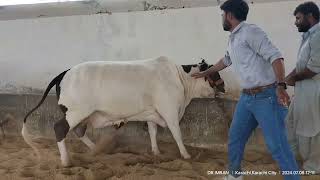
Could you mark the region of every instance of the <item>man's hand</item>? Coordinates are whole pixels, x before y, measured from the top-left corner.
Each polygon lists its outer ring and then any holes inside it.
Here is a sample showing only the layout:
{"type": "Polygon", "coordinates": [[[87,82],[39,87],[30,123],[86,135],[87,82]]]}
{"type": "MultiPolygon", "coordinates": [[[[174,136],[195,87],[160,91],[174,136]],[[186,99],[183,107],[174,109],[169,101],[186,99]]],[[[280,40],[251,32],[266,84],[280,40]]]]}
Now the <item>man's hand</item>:
{"type": "Polygon", "coordinates": [[[201,72],[197,72],[192,74],[191,76],[195,78],[201,78],[209,76],[209,75],[208,71],[203,71],[201,72]]]}
{"type": "Polygon", "coordinates": [[[285,80],[286,84],[290,86],[295,86],[295,82],[296,82],[293,76],[289,76],[291,77],[287,77],[285,80]]]}
{"type": "Polygon", "coordinates": [[[290,100],[290,98],[286,91],[283,87],[279,86],[278,85],[277,89],[276,93],[277,91],[278,102],[282,105],[288,107],[290,100]]]}
{"type": "Polygon", "coordinates": [[[198,78],[209,77],[209,75],[215,72],[218,72],[226,68],[227,66],[224,64],[223,59],[224,61],[224,57],[220,59],[216,64],[212,66],[208,69],[205,71],[195,73],[194,72],[191,76],[195,78],[198,78]]]}

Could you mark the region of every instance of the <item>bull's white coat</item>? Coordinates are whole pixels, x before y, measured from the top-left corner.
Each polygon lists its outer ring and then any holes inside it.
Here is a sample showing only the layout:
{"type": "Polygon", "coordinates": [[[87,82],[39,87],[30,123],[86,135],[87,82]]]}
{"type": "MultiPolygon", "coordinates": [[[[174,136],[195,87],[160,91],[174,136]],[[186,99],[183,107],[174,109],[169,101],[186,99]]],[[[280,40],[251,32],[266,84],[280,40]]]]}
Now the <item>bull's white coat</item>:
{"type": "MultiPolygon", "coordinates": [[[[184,113],[186,107],[190,102],[192,98],[214,96],[215,92],[208,82],[204,78],[196,79],[190,76],[193,73],[199,71],[199,66],[193,67],[189,73],[186,73],[180,65],[176,65],[166,57],[160,57],[152,59],[133,61],[114,62],[110,61],[99,61],[82,63],[70,69],[65,75],[61,83],[61,93],[58,103],[67,107],[66,118],[71,129],[82,123],[86,123],[90,124],[95,128],[100,128],[122,122],[131,121],[147,121],[151,142],[152,151],[155,155],[160,153],[156,141],[157,125],[169,128],[174,138],[177,143],[182,156],[185,158],[191,158],[183,145],[179,123],[184,113]]],[[[64,141],[58,143],[61,156],[62,162],[65,166],[70,164],[64,141]]],[[[92,149],[94,145],[85,135],[81,140],[92,149]]]]}
{"type": "Polygon", "coordinates": [[[182,68],[169,61],[164,56],[156,59],[143,60],[139,61],[117,62],[104,61],[96,62],[88,62],[80,64],[68,71],[61,83],[61,95],[58,103],[63,105],[68,108],[66,120],[68,120],[70,127],[74,127],[86,118],[91,122],[93,127],[99,128],[123,121],[152,121],[164,127],[167,124],[161,120],[161,116],[158,112],[162,106],[173,106],[179,114],[179,119],[181,119],[185,108],[194,97],[205,97],[215,94],[210,85],[202,79],[196,80],[191,78],[190,74],[185,73],[182,68]]]}

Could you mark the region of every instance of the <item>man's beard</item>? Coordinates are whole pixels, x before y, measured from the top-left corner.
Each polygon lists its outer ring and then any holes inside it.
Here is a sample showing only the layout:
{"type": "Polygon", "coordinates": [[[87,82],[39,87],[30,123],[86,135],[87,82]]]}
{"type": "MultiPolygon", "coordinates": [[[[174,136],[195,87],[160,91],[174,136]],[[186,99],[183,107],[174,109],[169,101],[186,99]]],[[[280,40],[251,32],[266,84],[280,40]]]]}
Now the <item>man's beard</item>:
{"type": "Polygon", "coordinates": [[[306,21],[304,21],[304,22],[298,25],[297,26],[299,32],[306,32],[311,28],[311,24],[306,21]]]}
{"type": "Polygon", "coordinates": [[[232,27],[230,23],[226,20],[224,21],[223,22],[223,27],[224,31],[230,31],[231,27],[232,27]]]}

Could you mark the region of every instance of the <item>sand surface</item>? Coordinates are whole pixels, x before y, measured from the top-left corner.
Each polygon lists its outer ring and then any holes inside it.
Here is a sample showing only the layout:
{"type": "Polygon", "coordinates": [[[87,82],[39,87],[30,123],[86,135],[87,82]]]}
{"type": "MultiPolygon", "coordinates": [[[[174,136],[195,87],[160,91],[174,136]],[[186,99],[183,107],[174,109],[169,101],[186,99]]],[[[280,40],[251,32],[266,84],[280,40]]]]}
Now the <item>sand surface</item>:
{"type": "MultiPolygon", "coordinates": [[[[33,141],[37,143],[42,155],[40,163],[38,162],[34,152],[23,140],[21,137],[9,136],[0,140],[0,180],[31,180],[35,179],[52,180],[103,180],[107,179],[114,180],[122,179],[135,180],[167,180],[171,179],[180,180],[188,180],[197,179],[202,180],[209,179],[216,180],[224,178],[220,175],[207,175],[208,171],[226,170],[227,158],[226,147],[222,145],[218,145],[209,150],[200,148],[195,148],[187,146],[187,149],[192,156],[192,160],[187,160],[181,159],[178,149],[175,143],[159,142],[159,147],[162,154],[154,157],[150,151],[151,148],[146,139],[140,140],[136,138],[127,138],[119,136],[109,137],[104,137],[104,141],[98,141],[99,146],[94,152],[101,152],[94,155],[79,139],[68,139],[67,143],[72,159],[73,166],[69,168],[65,168],[61,166],[59,152],[55,140],[46,138],[34,138],[33,141]]],[[[265,152],[256,148],[248,148],[243,163],[244,169],[256,171],[279,171],[271,157],[265,152]]],[[[280,175],[274,176],[245,176],[244,180],[279,180],[283,179],[280,175]]],[[[320,176],[312,175],[314,176],[303,176],[302,180],[320,180],[320,176]]]]}

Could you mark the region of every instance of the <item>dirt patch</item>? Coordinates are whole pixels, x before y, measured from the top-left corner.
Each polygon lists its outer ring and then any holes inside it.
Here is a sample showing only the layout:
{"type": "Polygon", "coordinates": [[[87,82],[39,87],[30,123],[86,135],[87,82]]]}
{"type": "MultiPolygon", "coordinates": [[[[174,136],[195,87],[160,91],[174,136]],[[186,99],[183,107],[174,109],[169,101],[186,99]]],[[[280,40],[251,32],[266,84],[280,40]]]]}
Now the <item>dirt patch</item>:
{"type": "MultiPolygon", "coordinates": [[[[188,151],[192,156],[192,160],[187,160],[181,159],[179,151],[175,143],[159,142],[159,147],[162,154],[154,157],[150,151],[151,148],[148,142],[142,142],[137,139],[117,136],[112,136],[99,143],[100,147],[95,151],[95,155],[80,141],[76,139],[68,139],[67,145],[71,155],[73,166],[69,168],[64,168],[61,166],[59,152],[55,140],[44,138],[37,138],[33,140],[40,149],[42,156],[41,161],[37,163],[37,158],[31,148],[25,143],[21,137],[15,137],[11,136],[1,140],[0,149],[0,180],[31,180],[35,179],[54,180],[104,180],[108,179],[113,180],[123,179],[134,180],[145,180],[149,179],[156,180],[165,180],[169,179],[180,180],[192,180],[197,179],[202,180],[209,179],[215,180],[222,179],[223,175],[208,175],[207,171],[221,171],[226,170],[227,162],[227,153],[225,145],[218,145],[211,149],[195,148],[187,146],[188,151]]],[[[243,164],[245,170],[264,171],[274,171],[278,172],[278,168],[268,153],[256,148],[249,148],[246,152],[243,164]]],[[[281,176],[277,175],[275,176],[246,176],[244,180],[283,180],[281,176]]],[[[320,176],[303,176],[302,180],[313,180],[320,179],[320,176]]]]}

